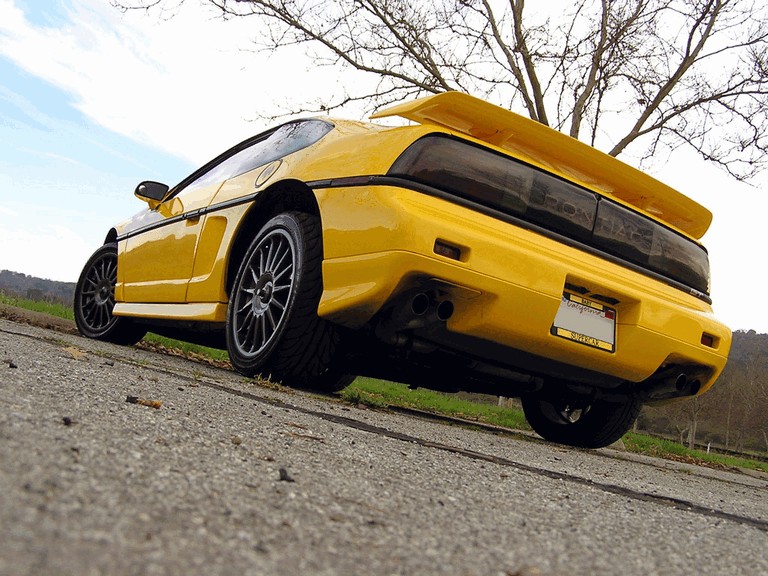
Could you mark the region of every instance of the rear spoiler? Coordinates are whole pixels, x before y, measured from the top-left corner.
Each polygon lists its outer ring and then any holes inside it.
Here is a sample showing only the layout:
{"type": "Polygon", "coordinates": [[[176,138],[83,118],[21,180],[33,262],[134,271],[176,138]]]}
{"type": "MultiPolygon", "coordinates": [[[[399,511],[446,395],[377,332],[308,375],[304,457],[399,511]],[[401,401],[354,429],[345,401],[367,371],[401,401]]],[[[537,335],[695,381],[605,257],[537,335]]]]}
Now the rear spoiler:
{"type": "Polygon", "coordinates": [[[712,220],[711,212],[690,198],[643,172],[578,140],[542,124],[482,100],[460,92],[445,92],[390,107],[373,114],[371,118],[398,116],[422,124],[432,124],[465,134],[501,148],[523,161],[536,165],[605,196],[611,196],[631,205],[699,240],[708,229],[712,220]]]}

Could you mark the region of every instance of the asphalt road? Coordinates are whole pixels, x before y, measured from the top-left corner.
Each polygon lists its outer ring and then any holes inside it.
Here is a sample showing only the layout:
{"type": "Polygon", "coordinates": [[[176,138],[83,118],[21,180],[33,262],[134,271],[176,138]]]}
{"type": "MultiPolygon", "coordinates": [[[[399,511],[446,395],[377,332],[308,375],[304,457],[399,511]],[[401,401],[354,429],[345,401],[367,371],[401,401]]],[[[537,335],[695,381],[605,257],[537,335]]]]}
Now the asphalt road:
{"type": "Polygon", "coordinates": [[[643,575],[768,575],[768,478],[732,471],[720,471],[640,457],[609,449],[594,451],[572,450],[526,437],[463,428],[412,416],[348,406],[333,399],[261,386],[234,373],[169,356],[91,341],[69,334],[0,319],[0,574],[5,575],[388,575],[643,575]]]}

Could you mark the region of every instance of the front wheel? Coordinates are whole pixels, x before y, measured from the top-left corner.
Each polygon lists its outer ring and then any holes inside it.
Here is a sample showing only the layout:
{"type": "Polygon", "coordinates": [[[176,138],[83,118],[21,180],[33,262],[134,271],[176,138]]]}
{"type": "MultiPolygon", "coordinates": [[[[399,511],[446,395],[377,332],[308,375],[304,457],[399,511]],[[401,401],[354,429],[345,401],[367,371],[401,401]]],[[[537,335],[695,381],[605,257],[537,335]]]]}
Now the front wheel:
{"type": "Polygon", "coordinates": [[[291,386],[304,387],[327,391],[337,390],[347,385],[351,379],[335,364],[340,337],[333,325],[318,317],[317,309],[322,290],[322,234],[319,219],[306,213],[288,212],[275,217],[265,224],[254,239],[240,264],[230,295],[226,327],[227,349],[233,366],[247,377],[259,374],[291,386]]]}
{"type": "Polygon", "coordinates": [[[147,330],[130,319],[114,316],[113,309],[115,304],[114,293],[117,277],[117,248],[115,243],[102,245],[88,260],[80,276],[75,289],[74,310],[75,323],[80,333],[87,337],[127,345],[135,344],[143,338],[147,330]]]}
{"type": "Polygon", "coordinates": [[[538,396],[527,396],[522,398],[522,405],[526,418],[534,431],[547,440],[571,446],[586,448],[598,448],[607,446],[619,440],[630,428],[640,412],[641,404],[638,400],[628,397],[623,400],[590,400],[589,402],[575,403],[562,399],[543,398],[538,396]]]}

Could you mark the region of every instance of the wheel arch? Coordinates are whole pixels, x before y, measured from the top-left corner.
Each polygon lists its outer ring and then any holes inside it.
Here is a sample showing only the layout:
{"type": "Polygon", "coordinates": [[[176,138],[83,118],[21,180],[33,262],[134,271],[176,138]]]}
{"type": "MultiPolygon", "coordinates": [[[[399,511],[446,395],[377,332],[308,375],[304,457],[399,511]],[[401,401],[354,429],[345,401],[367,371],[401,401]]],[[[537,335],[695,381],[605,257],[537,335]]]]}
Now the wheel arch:
{"type": "Polygon", "coordinates": [[[288,211],[304,212],[320,218],[320,210],[313,191],[305,183],[298,180],[285,180],[274,184],[260,193],[255,199],[240,223],[233,239],[227,260],[226,282],[225,286],[226,294],[230,294],[239,265],[255,235],[265,223],[278,214],[288,211]]]}
{"type": "Polygon", "coordinates": [[[118,234],[116,228],[112,227],[108,232],[105,238],[104,243],[105,244],[116,243],[117,241],[118,234]]]}

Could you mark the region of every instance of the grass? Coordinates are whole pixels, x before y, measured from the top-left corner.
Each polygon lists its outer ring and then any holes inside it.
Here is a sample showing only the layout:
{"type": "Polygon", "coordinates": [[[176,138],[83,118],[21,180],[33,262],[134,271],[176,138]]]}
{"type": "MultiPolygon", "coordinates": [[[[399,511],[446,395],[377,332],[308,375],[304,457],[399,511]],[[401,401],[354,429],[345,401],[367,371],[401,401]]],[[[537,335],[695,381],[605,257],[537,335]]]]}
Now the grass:
{"type": "Polygon", "coordinates": [[[454,395],[423,389],[413,390],[402,384],[362,377],[358,377],[352,384],[341,392],[342,399],[351,403],[362,404],[377,408],[392,406],[404,407],[513,429],[523,429],[530,430],[521,410],[487,404],[482,404],[458,398],[454,395]]]}
{"type": "Polygon", "coordinates": [[[768,463],[750,459],[745,457],[738,457],[695,449],[691,450],[677,442],[671,440],[650,436],[646,434],[630,432],[624,436],[623,440],[628,451],[660,458],[725,469],[732,468],[743,468],[761,471],[768,473],[768,463]]]}
{"type": "Polygon", "coordinates": [[[3,304],[25,309],[71,320],[74,320],[74,313],[72,308],[58,303],[52,303],[10,296],[0,292],[0,304],[3,304]]]}
{"type": "Polygon", "coordinates": [[[230,366],[227,351],[181,341],[169,338],[152,333],[148,333],[144,338],[141,343],[145,347],[172,354],[203,361],[213,361],[214,364],[230,366]]]}
{"type": "MultiPolygon", "coordinates": [[[[361,404],[380,409],[392,407],[403,407],[516,430],[530,430],[522,411],[518,409],[478,403],[459,398],[454,395],[422,389],[413,390],[404,385],[370,378],[360,377],[340,393],[342,400],[354,404],[361,404]]],[[[624,436],[623,441],[628,451],[655,457],[724,469],[733,468],[746,468],[768,473],[768,463],[759,461],[697,450],[690,450],[677,442],[640,433],[630,432],[624,436]]],[[[229,366],[227,353],[222,350],[187,343],[150,333],[143,339],[142,347],[222,366],[229,366]]],[[[73,309],[64,305],[8,296],[0,291],[0,303],[73,320],[73,309]]]]}

